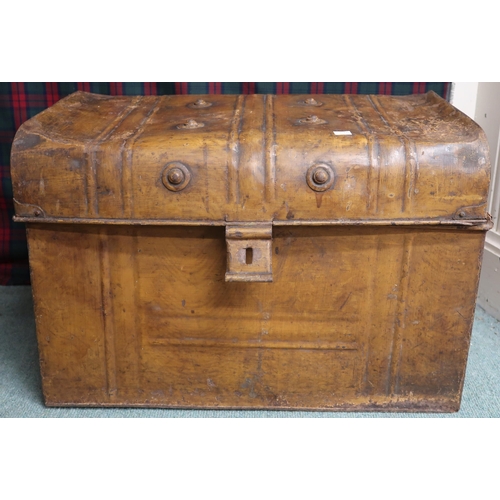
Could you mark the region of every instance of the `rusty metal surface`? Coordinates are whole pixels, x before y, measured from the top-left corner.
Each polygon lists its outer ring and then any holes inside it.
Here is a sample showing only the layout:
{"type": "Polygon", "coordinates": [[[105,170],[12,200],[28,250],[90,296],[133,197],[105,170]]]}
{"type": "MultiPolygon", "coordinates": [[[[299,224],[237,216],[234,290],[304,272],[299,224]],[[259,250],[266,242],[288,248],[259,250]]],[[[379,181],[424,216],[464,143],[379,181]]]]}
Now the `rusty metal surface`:
{"type": "Polygon", "coordinates": [[[325,95],[313,115],[326,122],[296,123],[307,116],[305,103],[312,96],[200,96],[201,101],[212,103],[209,107],[190,108],[194,96],[133,97],[113,97],[77,92],[25,123],[16,134],[12,154],[12,176],[18,216],[33,217],[33,207],[39,207],[44,218],[164,219],[226,221],[323,220],[436,219],[485,219],[490,167],[486,139],[479,126],[434,93],[402,97],[325,95]],[[191,172],[192,180],[179,194],[166,189],[161,175],[170,162],[180,162],[191,172]],[[325,164],[335,177],[335,186],[325,192],[315,192],[308,187],[307,172],[314,164],[325,164]]]}
{"type": "Polygon", "coordinates": [[[272,265],[272,225],[267,223],[261,224],[251,223],[253,224],[227,224],[225,233],[227,248],[227,270],[225,276],[227,282],[273,282],[272,265]]]}
{"type": "Polygon", "coordinates": [[[226,282],[225,228],[205,226],[113,226],[29,224],[29,237],[37,327],[45,398],[48,405],[84,405],[240,408],[293,408],[339,410],[446,411],[458,410],[465,370],[484,232],[454,229],[445,231],[408,227],[274,227],[272,243],[273,283],[226,282]]]}
{"type": "Polygon", "coordinates": [[[323,95],[320,103],[314,96],[219,96],[109,97],[77,92],[22,125],[14,142],[11,162],[17,220],[27,224],[38,339],[46,405],[59,406],[126,406],[415,411],[455,411],[460,403],[485,233],[491,226],[491,218],[485,211],[490,169],[486,138],[479,126],[433,93],[409,97],[323,95]]]}
{"type": "MultiPolygon", "coordinates": [[[[302,225],[311,226],[343,226],[347,225],[362,226],[420,226],[443,229],[450,228],[466,228],[469,230],[475,230],[486,231],[492,228],[493,223],[488,213],[486,220],[481,219],[473,220],[421,220],[401,219],[361,220],[285,220],[276,220],[272,222],[273,226],[293,225],[298,226],[302,225]]],[[[184,225],[190,225],[225,226],[229,223],[222,221],[175,219],[95,219],[73,218],[38,217],[36,213],[42,214],[40,210],[35,210],[34,216],[30,217],[14,216],[13,220],[17,222],[49,224],[66,224],[71,223],[75,224],[108,225],[149,225],[153,226],[184,225]]]]}

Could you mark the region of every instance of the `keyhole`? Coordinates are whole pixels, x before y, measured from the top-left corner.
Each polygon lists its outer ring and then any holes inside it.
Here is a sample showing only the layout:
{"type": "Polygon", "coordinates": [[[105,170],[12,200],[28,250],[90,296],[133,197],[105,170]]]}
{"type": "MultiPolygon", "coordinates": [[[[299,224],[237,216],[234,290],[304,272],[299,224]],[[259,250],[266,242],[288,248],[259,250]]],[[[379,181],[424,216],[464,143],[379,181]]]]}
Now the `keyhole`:
{"type": "Polygon", "coordinates": [[[246,264],[252,264],[253,258],[253,249],[251,248],[246,248],[246,264]]]}

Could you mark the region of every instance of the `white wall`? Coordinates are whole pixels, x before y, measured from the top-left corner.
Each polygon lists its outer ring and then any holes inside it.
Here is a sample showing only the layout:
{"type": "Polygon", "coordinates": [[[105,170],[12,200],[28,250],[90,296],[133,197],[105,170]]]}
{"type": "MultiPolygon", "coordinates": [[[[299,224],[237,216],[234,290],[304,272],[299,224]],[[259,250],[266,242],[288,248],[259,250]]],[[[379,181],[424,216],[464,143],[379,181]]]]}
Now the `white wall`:
{"type": "Polygon", "coordinates": [[[493,228],[487,233],[477,302],[483,308],[500,321],[500,168],[500,160],[499,156],[500,144],[500,82],[458,82],[453,84],[450,100],[452,104],[477,122],[483,129],[487,137],[489,145],[492,170],[490,190],[487,210],[492,216],[494,224],[493,228]]]}
{"type": "Polygon", "coordinates": [[[473,119],[474,119],[475,114],[479,82],[458,82],[452,84],[451,99],[450,103],[473,119]]]}
{"type": "MultiPolygon", "coordinates": [[[[478,89],[475,114],[473,118],[482,128],[487,136],[489,145],[492,170],[488,211],[492,216],[495,222],[495,226],[494,230],[500,234],[500,230],[498,218],[500,205],[499,144],[500,122],[500,83],[496,82],[484,82],[478,84],[478,89]]],[[[500,254],[500,245],[498,245],[499,256],[500,254]]]]}
{"type": "Polygon", "coordinates": [[[488,139],[492,171],[489,197],[487,209],[492,216],[494,225],[492,229],[487,233],[478,296],[478,304],[500,321],[500,221],[499,217],[500,203],[500,173],[499,156],[500,134],[500,82],[479,82],[474,93],[472,86],[467,87],[461,86],[460,91],[460,105],[464,106],[471,105],[475,98],[475,110],[473,115],[469,115],[482,127],[488,139]]]}

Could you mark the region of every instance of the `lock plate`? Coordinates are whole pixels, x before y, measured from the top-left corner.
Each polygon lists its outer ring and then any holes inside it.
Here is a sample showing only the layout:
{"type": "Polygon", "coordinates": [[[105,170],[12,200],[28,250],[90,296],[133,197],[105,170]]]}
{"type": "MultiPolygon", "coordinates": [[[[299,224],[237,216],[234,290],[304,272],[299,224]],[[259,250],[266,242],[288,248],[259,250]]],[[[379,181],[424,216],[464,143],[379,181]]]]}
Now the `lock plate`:
{"type": "Polygon", "coordinates": [[[226,225],[227,261],[227,270],[225,276],[225,282],[272,282],[272,225],[268,223],[245,223],[245,224],[226,225]]]}

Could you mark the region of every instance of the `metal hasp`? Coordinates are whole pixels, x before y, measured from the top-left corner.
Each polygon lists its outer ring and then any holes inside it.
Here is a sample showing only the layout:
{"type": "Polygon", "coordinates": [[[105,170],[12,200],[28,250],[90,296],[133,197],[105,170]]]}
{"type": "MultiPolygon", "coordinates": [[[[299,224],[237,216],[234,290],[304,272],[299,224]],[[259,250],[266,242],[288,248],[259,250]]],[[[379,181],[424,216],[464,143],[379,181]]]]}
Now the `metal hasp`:
{"type": "Polygon", "coordinates": [[[272,282],[272,225],[269,223],[239,223],[232,225],[226,225],[227,261],[227,270],[225,276],[225,282],[272,282]]]}

